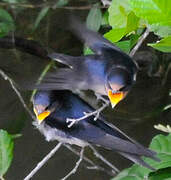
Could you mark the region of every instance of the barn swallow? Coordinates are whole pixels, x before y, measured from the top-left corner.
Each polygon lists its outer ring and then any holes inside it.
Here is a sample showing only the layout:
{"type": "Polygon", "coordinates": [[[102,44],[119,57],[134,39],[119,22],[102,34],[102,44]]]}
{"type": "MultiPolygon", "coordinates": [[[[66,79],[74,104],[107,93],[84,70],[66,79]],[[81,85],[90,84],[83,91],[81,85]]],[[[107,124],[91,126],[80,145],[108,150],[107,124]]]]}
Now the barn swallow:
{"type": "Polygon", "coordinates": [[[151,150],[144,147],[130,138],[122,132],[116,127],[106,122],[102,116],[99,116],[98,121],[94,121],[92,116],[85,119],[76,123],[70,128],[68,128],[66,121],[67,118],[79,118],[83,116],[85,112],[91,112],[95,110],[88,104],[79,97],[71,92],[66,90],[64,91],[57,90],[53,91],[47,91],[41,90],[36,93],[33,99],[33,108],[37,118],[37,121],[34,123],[41,133],[45,136],[47,141],[56,140],[65,143],[74,144],[83,147],[88,146],[89,144],[101,146],[105,148],[113,150],[125,157],[136,163],[153,170],[155,169],[141,159],[141,155],[142,156],[148,157],[154,160],[159,161],[157,157],[155,152],[151,150]]]}
{"type": "Polygon", "coordinates": [[[99,34],[91,30],[87,29],[85,25],[81,24],[77,19],[72,19],[70,23],[71,31],[83,41],[86,45],[92,49],[95,54],[91,55],[79,56],[75,57],[58,53],[54,53],[48,54],[50,58],[64,64],[68,66],[68,68],[62,68],[55,72],[49,74],[39,87],[40,89],[47,90],[92,90],[96,93],[102,95],[108,96],[112,106],[114,108],[116,104],[120,102],[127,94],[136,80],[137,68],[136,64],[128,55],[123,52],[113,44],[99,34]]]}

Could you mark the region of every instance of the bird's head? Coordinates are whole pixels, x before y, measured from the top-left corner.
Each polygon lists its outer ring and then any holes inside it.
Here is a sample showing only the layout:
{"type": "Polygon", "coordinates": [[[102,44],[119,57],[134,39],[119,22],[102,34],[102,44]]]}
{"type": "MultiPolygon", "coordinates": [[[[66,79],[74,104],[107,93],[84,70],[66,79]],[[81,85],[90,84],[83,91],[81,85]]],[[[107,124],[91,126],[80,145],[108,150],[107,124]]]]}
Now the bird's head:
{"type": "Polygon", "coordinates": [[[53,97],[51,91],[38,91],[33,98],[33,110],[37,118],[39,124],[43,122],[43,120],[44,120],[53,112],[54,112],[56,106],[56,102],[53,101],[53,97]]]}
{"type": "Polygon", "coordinates": [[[126,96],[131,87],[133,81],[133,77],[131,75],[127,70],[123,68],[118,67],[116,68],[111,69],[108,74],[106,80],[106,91],[110,100],[112,107],[113,108],[126,96]]]}

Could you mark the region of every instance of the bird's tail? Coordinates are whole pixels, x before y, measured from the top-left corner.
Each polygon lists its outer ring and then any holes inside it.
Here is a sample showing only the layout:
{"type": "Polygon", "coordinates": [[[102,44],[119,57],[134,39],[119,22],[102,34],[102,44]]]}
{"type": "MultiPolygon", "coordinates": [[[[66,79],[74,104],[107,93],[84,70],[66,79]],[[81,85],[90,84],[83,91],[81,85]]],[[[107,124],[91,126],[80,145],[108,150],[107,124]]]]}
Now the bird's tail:
{"type": "MultiPolygon", "coordinates": [[[[130,154],[131,153],[117,152],[126,158],[134,162],[135,163],[145,167],[152,170],[153,171],[157,170],[155,168],[151,166],[142,159],[140,155],[130,154]]],[[[156,160],[157,161],[161,161],[155,156],[151,156],[151,158],[156,160]]]]}
{"type": "Polygon", "coordinates": [[[101,138],[97,139],[93,142],[109,149],[111,149],[117,152],[135,163],[136,163],[143,166],[148,168],[152,170],[154,170],[154,168],[152,167],[143,160],[142,157],[147,157],[152,159],[156,161],[160,161],[160,160],[157,156],[156,157],[157,153],[147,148],[146,148],[138,143],[134,143],[130,141],[126,140],[124,140],[120,138],[108,134],[101,138]]]}

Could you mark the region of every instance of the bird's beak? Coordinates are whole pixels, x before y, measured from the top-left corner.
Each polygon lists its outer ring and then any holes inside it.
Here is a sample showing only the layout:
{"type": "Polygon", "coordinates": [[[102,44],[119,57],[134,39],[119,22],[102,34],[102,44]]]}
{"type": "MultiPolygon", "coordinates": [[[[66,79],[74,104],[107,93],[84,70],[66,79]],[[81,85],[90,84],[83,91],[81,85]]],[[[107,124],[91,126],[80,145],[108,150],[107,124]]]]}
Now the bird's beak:
{"type": "Polygon", "coordinates": [[[43,111],[35,107],[33,109],[36,116],[38,120],[38,123],[41,124],[45,118],[49,116],[51,113],[51,111],[47,110],[45,110],[43,111]]]}
{"type": "Polygon", "coordinates": [[[125,97],[123,92],[112,93],[112,90],[108,90],[108,96],[110,100],[110,101],[113,109],[116,105],[117,104],[125,97]]]}

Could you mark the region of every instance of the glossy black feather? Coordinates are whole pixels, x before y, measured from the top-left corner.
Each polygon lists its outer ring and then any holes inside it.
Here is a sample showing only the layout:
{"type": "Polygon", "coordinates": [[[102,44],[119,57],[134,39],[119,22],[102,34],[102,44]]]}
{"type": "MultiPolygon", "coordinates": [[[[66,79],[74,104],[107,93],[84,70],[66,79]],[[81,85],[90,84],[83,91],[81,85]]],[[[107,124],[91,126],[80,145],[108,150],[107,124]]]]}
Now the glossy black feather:
{"type": "Polygon", "coordinates": [[[117,77],[114,79],[110,78],[112,83],[119,83],[114,81],[116,78],[121,79],[120,86],[122,87],[126,87],[126,90],[129,91],[134,82],[137,71],[137,67],[135,63],[129,56],[104,38],[99,34],[86,28],[85,26],[75,19],[75,20],[72,19],[70,23],[71,29],[75,35],[76,35],[92,49],[95,53],[94,55],[90,55],[74,57],[72,56],[56,53],[48,54],[48,56],[54,60],[67,65],[70,70],[62,69],[58,72],[54,72],[53,81],[51,78],[53,74],[47,75],[46,79],[41,83],[43,84],[36,87],[42,89],[60,90],[61,89],[74,89],[85,90],[89,89],[95,91],[95,92],[103,95],[107,95],[106,89],[108,81],[108,75],[117,77]],[[50,83],[47,82],[50,81],[50,83]]]}
{"type": "MultiPolygon", "coordinates": [[[[82,141],[97,145],[99,145],[108,149],[112,149],[131,160],[144,166],[153,169],[141,159],[141,156],[149,157],[155,160],[159,160],[158,159],[155,152],[144,147],[130,138],[114,126],[106,122],[102,116],[95,122],[92,117],[87,118],[75,124],[70,128],[68,128],[66,121],[67,118],[79,118],[83,116],[83,112],[91,112],[95,110],[84,101],[69,91],[46,91],[48,97],[52,97],[48,101],[52,103],[53,102],[57,102],[58,105],[55,110],[50,116],[46,118],[44,123],[50,127],[65,134],[65,138],[68,139],[73,137],[82,141]]],[[[39,91],[37,95],[34,98],[33,105],[42,103],[38,96],[39,92],[40,94],[44,91],[39,91]]],[[[77,142],[74,143],[77,144],[77,142]]]]}

